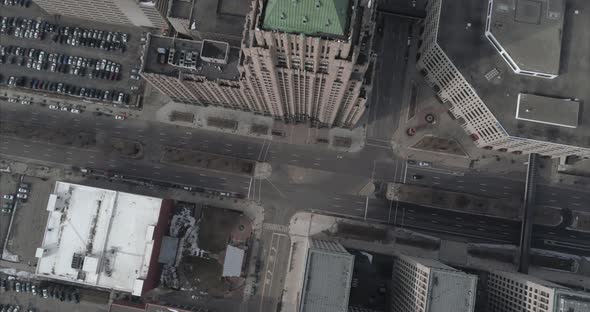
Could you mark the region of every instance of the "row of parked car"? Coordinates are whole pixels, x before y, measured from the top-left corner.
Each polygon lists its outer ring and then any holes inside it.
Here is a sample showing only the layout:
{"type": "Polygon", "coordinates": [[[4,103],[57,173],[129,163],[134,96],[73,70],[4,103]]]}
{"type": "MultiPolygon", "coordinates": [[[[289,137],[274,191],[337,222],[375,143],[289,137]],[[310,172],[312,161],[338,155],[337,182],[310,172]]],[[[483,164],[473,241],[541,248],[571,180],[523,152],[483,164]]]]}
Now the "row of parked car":
{"type": "MultiPolygon", "coordinates": [[[[28,183],[24,183],[24,182],[19,184],[18,193],[17,191],[16,198],[17,198],[23,201],[27,201],[28,195],[30,191],[30,184],[28,183]]],[[[15,199],[15,195],[13,194],[6,194],[2,197],[8,201],[12,201],[15,199]]]]}
{"type": "Polygon", "coordinates": [[[2,5],[9,6],[18,6],[25,7],[29,8],[32,3],[32,0],[0,0],[0,4],[2,5]]]}
{"type": "Polygon", "coordinates": [[[95,79],[120,80],[121,76],[121,64],[109,60],[103,59],[86,58],[78,56],[70,56],[65,54],[55,53],[49,53],[40,49],[19,47],[17,46],[0,46],[0,63],[14,64],[38,70],[48,70],[52,72],[57,72],[95,79]]]}
{"type": "Polygon", "coordinates": [[[60,82],[55,82],[33,78],[29,79],[25,77],[20,77],[10,76],[7,81],[7,85],[11,87],[22,87],[50,92],[78,97],[112,103],[115,104],[129,104],[130,97],[128,93],[122,92],[115,90],[104,90],[93,88],[78,87],[78,86],[60,82]]]}
{"type": "Polygon", "coordinates": [[[50,23],[33,19],[16,17],[7,17],[5,16],[0,18],[0,34],[14,35],[15,37],[29,39],[34,39],[43,40],[45,37],[45,33],[49,31],[50,23]]]}
{"type": "Polygon", "coordinates": [[[52,40],[56,43],[74,46],[82,46],[102,49],[107,51],[118,50],[125,52],[127,43],[129,39],[129,34],[120,32],[115,32],[96,29],[90,29],[58,25],[39,19],[32,19],[21,17],[5,17],[0,18],[0,34],[13,35],[20,38],[30,38],[43,40],[46,34],[52,34],[52,40]]]}

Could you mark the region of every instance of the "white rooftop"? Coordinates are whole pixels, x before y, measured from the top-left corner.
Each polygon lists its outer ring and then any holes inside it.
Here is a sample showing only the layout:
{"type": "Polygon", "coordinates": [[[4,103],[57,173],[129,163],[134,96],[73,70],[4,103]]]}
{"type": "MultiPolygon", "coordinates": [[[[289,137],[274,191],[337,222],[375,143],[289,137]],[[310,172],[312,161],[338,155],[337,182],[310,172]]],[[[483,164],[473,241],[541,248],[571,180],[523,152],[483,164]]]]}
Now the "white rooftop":
{"type": "Polygon", "coordinates": [[[56,182],[55,188],[47,207],[49,215],[42,245],[37,251],[38,261],[36,274],[46,277],[98,287],[130,292],[140,296],[143,280],[147,275],[154,242],[153,237],[154,229],[158,221],[162,199],[61,182],[56,182]],[[72,260],[78,255],[78,261],[72,260]]]}

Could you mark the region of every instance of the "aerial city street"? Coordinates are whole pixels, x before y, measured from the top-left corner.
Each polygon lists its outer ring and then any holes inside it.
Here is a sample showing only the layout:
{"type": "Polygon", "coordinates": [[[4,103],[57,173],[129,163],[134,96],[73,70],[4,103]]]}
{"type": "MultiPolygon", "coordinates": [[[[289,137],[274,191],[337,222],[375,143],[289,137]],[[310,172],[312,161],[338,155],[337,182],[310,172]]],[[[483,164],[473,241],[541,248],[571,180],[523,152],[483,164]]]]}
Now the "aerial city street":
{"type": "Polygon", "coordinates": [[[0,312],[134,312],[254,311],[259,312],[538,312],[590,312],[590,109],[584,107],[590,100],[590,2],[583,0],[0,0],[0,312]]]}

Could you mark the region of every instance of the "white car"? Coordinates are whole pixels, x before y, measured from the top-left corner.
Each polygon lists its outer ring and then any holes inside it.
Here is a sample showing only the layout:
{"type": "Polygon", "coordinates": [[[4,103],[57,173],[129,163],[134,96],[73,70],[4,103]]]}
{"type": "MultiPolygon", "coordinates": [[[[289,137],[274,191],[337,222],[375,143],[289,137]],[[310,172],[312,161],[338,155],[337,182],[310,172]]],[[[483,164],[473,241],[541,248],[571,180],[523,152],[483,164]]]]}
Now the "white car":
{"type": "Polygon", "coordinates": [[[419,166],[424,167],[431,167],[432,164],[430,162],[422,161],[418,163],[419,166]]]}
{"type": "Polygon", "coordinates": [[[28,189],[24,188],[19,188],[18,191],[20,193],[28,193],[29,191],[28,189]]]}
{"type": "Polygon", "coordinates": [[[115,118],[117,120],[124,120],[126,119],[125,116],[120,115],[116,115],[115,118]]]}
{"type": "Polygon", "coordinates": [[[61,107],[60,110],[63,111],[69,111],[69,108],[67,107],[61,107]]]}
{"type": "Polygon", "coordinates": [[[80,110],[72,108],[70,111],[72,113],[79,114],[82,112],[80,110]]]}
{"type": "Polygon", "coordinates": [[[49,109],[55,110],[59,109],[59,107],[55,105],[49,105],[49,109]]]}
{"type": "Polygon", "coordinates": [[[17,198],[22,199],[27,199],[28,197],[28,195],[27,194],[19,193],[18,195],[17,193],[17,198]]]}
{"type": "Polygon", "coordinates": [[[14,199],[14,195],[7,194],[3,196],[3,198],[8,200],[12,200],[14,199]]]}

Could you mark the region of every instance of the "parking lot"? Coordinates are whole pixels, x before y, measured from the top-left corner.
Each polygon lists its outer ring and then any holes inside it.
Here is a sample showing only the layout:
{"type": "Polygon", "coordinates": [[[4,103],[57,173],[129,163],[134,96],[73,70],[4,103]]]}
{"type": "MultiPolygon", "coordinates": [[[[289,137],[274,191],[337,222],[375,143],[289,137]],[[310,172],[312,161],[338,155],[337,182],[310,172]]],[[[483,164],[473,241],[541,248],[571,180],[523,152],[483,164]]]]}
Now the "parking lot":
{"type": "Polygon", "coordinates": [[[2,207],[0,213],[0,251],[4,250],[3,249],[5,240],[8,233],[10,221],[11,220],[13,208],[15,203],[14,199],[10,200],[5,198],[5,196],[14,196],[18,183],[19,179],[19,175],[14,175],[3,171],[0,175],[0,204],[2,207]]]}
{"type": "Polygon", "coordinates": [[[2,34],[0,43],[4,48],[0,68],[2,84],[8,84],[11,77],[25,77],[18,88],[30,89],[47,94],[59,94],[105,104],[135,103],[135,95],[141,92],[138,70],[140,63],[140,55],[142,31],[137,28],[102,24],[62,17],[58,19],[46,15],[34,4],[28,8],[17,6],[2,6],[1,17],[7,17],[6,26],[0,26],[0,30],[4,29],[2,34]],[[124,96],[120,97],[121,92],[124,96]]]}
{"type": "Polygon", "coordinates": [[[79,287],[46,281],[39,281],[31,279],[4,275],[0,274],[0,303],[0,309],[19,306],[19,312],[34,311],[34,312],[65,311],[70,311],[99,312],[108,310],[108,293],[94,290],[78,288],[79,287]]]}
{"type": "MultiPolygon", "coordinates": [[[[35,258],[35,250],[40,246],[42,241],[48,214],[46,210],[48,197],[51,190],[52,182],[42,180],[38,178],[26,176],[19,182],[19,175],[9,175],[6,183],[1,184],[6,186],[8,193],[16,197],[18,188],[22,189],[18,193],[24,194],[25,192],[20,186],[26,186],[26,199],[14,199],[18,201],[13,211],[13,220],[6,246],[5,260],[13,261],[17,261],[28,266],[33,273],[38,258],[35,258]],[[13,190],[8,190],[11,185],[13,190]]],[[[8,225],[6,227],[4,231],[8,232],[8,225]]]]}

